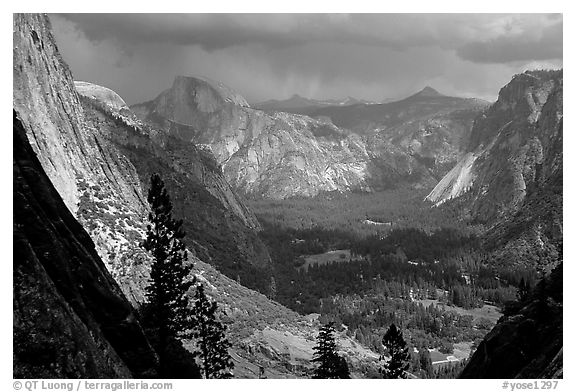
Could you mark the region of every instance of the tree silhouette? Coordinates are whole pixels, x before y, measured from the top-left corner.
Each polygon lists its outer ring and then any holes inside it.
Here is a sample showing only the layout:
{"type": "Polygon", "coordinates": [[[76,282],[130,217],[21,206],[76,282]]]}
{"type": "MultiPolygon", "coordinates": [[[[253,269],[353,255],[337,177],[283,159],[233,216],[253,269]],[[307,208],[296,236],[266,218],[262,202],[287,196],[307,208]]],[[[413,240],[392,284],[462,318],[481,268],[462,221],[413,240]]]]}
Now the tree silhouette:
{"type": "Polygon", "coordinates": [[[174,346],[182,346],[178,339],[185,336],[189,329],[191,320],[187,294],[189,289],[194,282],[194,278],[190,279],[189,275],[193,265],[187,262],[187,256],[185,245],[182,240],[185,235],[181,227],[183,221],[172,219],[172,203],[162,180],[158,174],[153,174],[147,199],[151,209],[146,237],[141,246],[151,253],[153,260],[150,273],[150,283],[146,289],[147,302],[142,309],[144,326],[153,334],[153,343],[160,357],[160,361],[164,374],[170,373],[171,369],[166,368],[175,351],[174,346]]]}
{"type": "MultiPolygon", "coordinates": [[[[386,378],[391,379],[406,378],[406,371],[409,366],[409,360],[410,358],[407,345],[402,335],[401,329],[400,331],[393,322],[387,331],[382,341],[387,353],[391,357],[386,361],[385,361],[380,371],[386,378]]],[[[381,356],[381,360],[385,359],[381,356]]]]}
{"type": "Polygon", "coordinates": [[[234,366],[230,355],[227,350],[231,345],[225,336],[226,327],[216,318],[217,308],[217,302],[208,300],[203,285],[198,285],[196,290],[195,299],[193,310],[194,327],[191,335],[196,339],[196,344],[198,348],[196,353],[199,357],[201,361],[200,368],[205,379],[226,378],[232,378],[231,370],[234,366]]]}
{"type": "Polygon", "coordinates": [[[329,322],[320,328],[317,344],[314,348],[315,352],[312,361],[317,363],[318,365],[314,371],[313,378],[320,379],[350,379],[349,369],[345,359],[337,354],[337,349],[335,339],[333,335],[335,331],[333,322],[329,322]]]}

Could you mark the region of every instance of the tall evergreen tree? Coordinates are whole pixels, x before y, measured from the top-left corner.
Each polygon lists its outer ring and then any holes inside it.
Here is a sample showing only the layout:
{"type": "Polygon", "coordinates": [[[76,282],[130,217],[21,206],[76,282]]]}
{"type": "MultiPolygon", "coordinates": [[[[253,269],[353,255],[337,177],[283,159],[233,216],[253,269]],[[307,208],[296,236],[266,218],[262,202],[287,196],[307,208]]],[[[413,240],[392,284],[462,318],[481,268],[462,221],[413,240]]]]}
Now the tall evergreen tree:
{"type": "Polygon", "coordinates": [[[320,328],[319,335],[317,341],[317,345],[313,348],[315,352],[312,361],[317,363],[318,365],[314,372],[313,378],[320,379],[350,379],[349,369],[345,359],[337,354],[337,349],[335,339],[333,335],[335,331],[333,322],[329,322],[320,328]]]}
{"type": "Polygon", "coordinates": [[[387,353],[390,357],[384,364],[380,371],[384,374],[385,378],[391,379],[406,378],[406,370],[408,369],[410,357],[407,345],[402,335],[401,329],[400,331],[393,322],[387,331],[382,341],[382,343],[385,348],[387,353]]]}
{"type": "Polygon", "coordinates": [[[142,309],[144,326],[152,333],[154,345],[160,357],[161,366],[168,366],[169,359],[175,351],[175,345],[180,346],[179,338],[185,337],[191,321],[187,293],[194,281],[189,276],[193,265],[187,262],[187,256],[185,245],[182,240],[185,235],[182,229],[182,221],[172,219],[172,203],[163,182],[157,173],[151,176],[151,186],[149,190],[147,199],[151,208],[146,238],[142,244],[145,249],[150,252],[153,258],[150,274],[150,283],[146,289],[147,302],[142,309]]]}
{"type": "Polygon", "coordinates": [[[196,291],[193,312],[194,325],[192,335],[196,339],[196,343],[198,348],[197,354],[201,361],[200,368],[205,379],[226,378],[232,378],[231,370],[234,366],[228,350],[231,345],[225,336],[226,327],[216,318],[217,308],[217,303],[209,300],[205,293],[203,285],[198,285],[196,291]]]}

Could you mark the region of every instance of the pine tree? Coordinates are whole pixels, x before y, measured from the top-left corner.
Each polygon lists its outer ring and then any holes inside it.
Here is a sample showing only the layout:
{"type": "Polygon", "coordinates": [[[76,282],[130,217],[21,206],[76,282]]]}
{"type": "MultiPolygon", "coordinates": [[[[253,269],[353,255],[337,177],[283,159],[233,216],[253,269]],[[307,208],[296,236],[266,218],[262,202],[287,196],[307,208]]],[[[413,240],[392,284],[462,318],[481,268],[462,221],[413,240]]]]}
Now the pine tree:
{"type": "Polygon", "coordinates": [[[234,366],[231,357],[228,352],[228,349],[231,345],[225,336],[226,327],[216,318],[217,308],[217,303],[209,300],[205,293],[203,285],[198,285],[196,290],[195,299],[193,310],[194,326],[192,336],[195,338],[198,349],[196,353],[199,357],[201,361],[200,365],[204,378],[208,379],[223,378],[232,378],[231,370],[234,366]]]}
{"type": "Polygon", "coordinates": [[[190,313],[187,292],[195,280],[188,278],[193,265],[187,262],[187,255],[183,239],[185,235],[182,229],[182,221],[172,219],[172,203],[163,182],[157,173],[151,176],[151,186],[149,190],[147,199],[151,207],[146,239],[141,245],[150,252],[153,258],[150,274],[150,283],[146,289],[146,297],[148,302],[143,308],[143,314],[144,324],[153,331],[161,363],[167,352],[167,347],[185,335],[190,326],[190,313]]]}
{"type": "Polygon", "coordinates": [[[320,328],[317,345],[313,348],[315,352],[312,361],[318,363],[318,365],[314,372],[313,378],[320,379],[349,379],[350,377],[348,366],[345,359],[337,354],[337,349],[335,339],[333,335],[335,331],[333,322],[329,322],[320,328]]]}
{"type": "Polygon", "coordinates": [[[391,324],[384,337],[382,342],[390,358],[384,364],[380,371],[380,372],[384,374],[385,378],[391,379],[406,378],[406,371],[409,366],[409,360],[410,358],[407,345],[402,335],[401,330],[397,328],[395,324],[391,324]]]}

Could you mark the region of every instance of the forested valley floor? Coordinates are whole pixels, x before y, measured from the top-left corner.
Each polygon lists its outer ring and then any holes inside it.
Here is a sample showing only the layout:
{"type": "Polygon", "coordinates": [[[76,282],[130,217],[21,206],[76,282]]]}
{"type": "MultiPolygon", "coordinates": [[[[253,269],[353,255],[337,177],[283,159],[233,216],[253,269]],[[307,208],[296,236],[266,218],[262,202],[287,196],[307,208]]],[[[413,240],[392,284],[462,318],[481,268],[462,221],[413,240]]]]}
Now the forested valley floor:
{"type": "Polygon", "coordinates": [[[376,352],[383,352],[382,337],[389,325],[395,323],[401,327],[411,349],[410,373],[423,377],[455,377],[478,344],[495,324],[507,306],[512,304],[536,282],[536,272],[528,269],[496,267],[491,254],[485,250],[481,235],[483,227],[459,218],[458,206],[450,203],[434,208],[424,200],[427,191],[402,188],[374,193],[325,194],[312,198],[290,199],[277,201],[252,199],[248,201],[263,226],[262,239],[270,251],[273,263],[269,282],[262,284],[259,290],[275,300],[303,314],[317,314],[322,323],[333,322],[338,328],[376,352]]]}

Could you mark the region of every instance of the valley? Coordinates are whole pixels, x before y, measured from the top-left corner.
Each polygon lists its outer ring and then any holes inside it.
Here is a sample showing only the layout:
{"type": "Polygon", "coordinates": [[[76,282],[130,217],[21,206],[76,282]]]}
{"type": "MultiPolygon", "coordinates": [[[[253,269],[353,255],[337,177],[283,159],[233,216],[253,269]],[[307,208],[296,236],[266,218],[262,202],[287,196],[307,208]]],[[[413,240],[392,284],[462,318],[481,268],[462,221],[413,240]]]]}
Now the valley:
{"type": "MultiPolygon", "coordinates": [[[[334,321],[347,334],[376,352],[383,350],[379,338],[384,333],[382,329],[392,321],[404,327],[408,343],[414,350],[411,371],[421,377],[434,377],[448,366],[455,369],[478,345],[484,336],[497,322],[506,303],[516,300],[516,285],[501,282],[499,276],[489,268],[489,258],[477,236],[483,228],[450,219],[454,211],[449,208],[431,209],[429,203],[417,196],[407,203],[408,190],[397,190],[376,194],[358,194],[345,196],[329,195],[312,199],[291,199],[280,201],[249,201],[265,229],[260,235],[271,252],[275,287],[273,295],[276,300],[302,314],[317,314],[323,322],[334,321]],[[434,371],[423,372],[419,366],[420,356],[423,351],[430,352],[434,371]],[[390,226],[365,225],[365,217],[391,222],[390,226]],[[400,204],[406,208],[404,216],[400,204]],[[373,202],[378,197],[381,203],[373,202]]],[[[517,275],[533,278],[528,271],[516,271],[517,275]]]]}
{"type": "MultiPolygon", "coordinates": [[[[150,284],[161,274],[150,272],[164,253],[151,251],[143,246],[152,232],[153,199],[149,191],[157,174],[170,197],[158,221],[181,222],[181,251],[189,269],[183,279],[194,284],[177,298],[189,310],[200,283],[219,310],[217,318],[230,344],[228,351],[235,378],[311,378],[317,375],[316,355],[320,328],[334,328],[335,352],[351,378],[383,378],[382,365],[393,359],[384,339],[393,326],[399,330],[406,351],[405,378],[562,377],[563,149],[563,71],[535,70],[517,74],[501,89],[496,102],[445,95],[428,86],[406,98],[378,103],[354,98],[317,100],[294,96],[287,100],[270,100],[251,106],[243,95],[221,82],[206,77],[175,75],[172,85],[142,103],[130,105],[114,90],[88,81],[76,81],[56,44],[48,15],[14,14],[14,173],[15,194],[14,241],[23,246],[14,259],[14,375],[23,378],[52,377],[201,377],[193,353],[200,340],[186,329],[198,319],[184,318],[182,332],[165,341],[162,328],[149,324],[150,284]],[[503,366],[510,351],[515,364],[503,366]]],[[[174,257],[176,234],[166,235],[165,258],[174,257]]]]}

